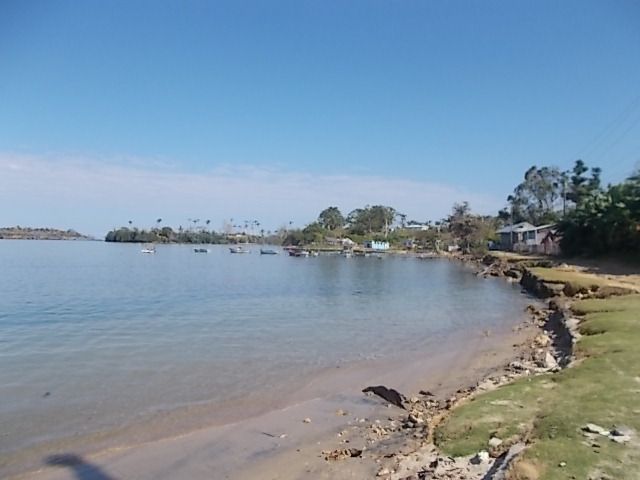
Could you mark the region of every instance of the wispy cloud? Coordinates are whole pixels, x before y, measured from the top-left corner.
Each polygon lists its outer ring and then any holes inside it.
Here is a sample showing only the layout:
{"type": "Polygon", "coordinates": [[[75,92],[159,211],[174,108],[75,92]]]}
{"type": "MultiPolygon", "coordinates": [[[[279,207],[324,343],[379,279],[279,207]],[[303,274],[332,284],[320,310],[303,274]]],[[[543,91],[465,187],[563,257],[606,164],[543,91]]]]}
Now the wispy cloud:
{"type": "Polygon", "coordinates": [[[215,229],[226,219],[233,218],[239,221],[257,219],[267,228],[275,228],[290,221],[299,226],[313,220],[322,209],[330,205],[338,205],[344,212],[368,204],[382,204],[391,205],[414,219],[437,219],[447,214],[454,202],[468,200],[476,212],[491,213],[502,205],[500,199],[489,194],[465,191],[451,185],[414,180],[410,178],[393,178],[371,175],[321,175],[248,166],[232,166],[220,167],[206,173],[181,172],[164,164],[135,159],[122,159],[116,163],[103,159],[4,154],[0,153],[0,225],[58,226],[101,235],[111,227],[123,225],[130,220],[142,227],[148,227],[160,216],[164,222],[175,226],[187,224],[187,218],[210,219],[215,229]]]}

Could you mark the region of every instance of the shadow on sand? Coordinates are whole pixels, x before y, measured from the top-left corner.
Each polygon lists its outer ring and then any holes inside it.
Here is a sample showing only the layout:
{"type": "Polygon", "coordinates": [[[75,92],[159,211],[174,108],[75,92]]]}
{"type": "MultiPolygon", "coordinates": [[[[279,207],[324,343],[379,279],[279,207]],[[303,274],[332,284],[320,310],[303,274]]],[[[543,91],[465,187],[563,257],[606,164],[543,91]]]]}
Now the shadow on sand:
{"type": "Polygon", "coordinates": [[[113,477],[104,472],[100,467],[86,462],[82,457],[74,454],[59,454],[57,455],[51,455],[45,459],[45,463],[50,466],[69,468],[78,480],[117,480],[113,477]]]}

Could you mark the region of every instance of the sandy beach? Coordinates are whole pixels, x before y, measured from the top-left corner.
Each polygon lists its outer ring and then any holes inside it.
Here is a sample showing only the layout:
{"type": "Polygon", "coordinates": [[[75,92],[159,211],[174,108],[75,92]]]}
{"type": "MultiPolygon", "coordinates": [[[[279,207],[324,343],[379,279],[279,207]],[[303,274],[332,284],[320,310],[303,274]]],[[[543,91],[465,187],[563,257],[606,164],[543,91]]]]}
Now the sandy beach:
{"type": "MultiPolygon", "coordinates": [[[[360,390],[369,385],[386,385],[401,392],[408,398],[418,395],[420,391],[429,391],[437,398],[444,400],[458,390],[473,386],[489,375],[501,371],[517,354],[536,330],[525,322],[516,327],[505,328],[501,331],[461,334],[440,348],[432,347],[419,356],[388,362],[364,361],[358,364],[323,372],[287,398],[281,400],[285,405],[259,414],[225,424],[209,426],[160,440],[114,446],[99,452],[69,450],[56,457],[45,458],[42,467],[14,478],[57,480],[78,478],[89,479],[170,479],[181,478],[200,479],[221,478],[236,479],[259,478],[279,479],[310,478],[367,478],[373,476],[379,467],[376,461],[384,449],[397,449],[403,446],[392,443],[378,448],[348,463],[327,461],[323,452],[346,447],[367,450],[367,440],[362,430],[379,422],[399,421],[407,413],[377,397],[363,394],[360,390]]],[[[415,439],[412,445],[404,448],[414,448],[421,442],[415,439]]]]}

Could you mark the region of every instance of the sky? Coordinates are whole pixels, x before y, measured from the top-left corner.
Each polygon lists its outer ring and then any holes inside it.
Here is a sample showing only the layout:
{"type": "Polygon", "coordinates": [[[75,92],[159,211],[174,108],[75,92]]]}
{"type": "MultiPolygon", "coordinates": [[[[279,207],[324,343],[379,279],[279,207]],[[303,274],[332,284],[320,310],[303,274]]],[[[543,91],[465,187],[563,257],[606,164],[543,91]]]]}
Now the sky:
{"type": "Polygon", "coordinates": [[[315,219],[321,209],[334,204],[346,212],[366,204],[388,204],[417,221],[445,217],[454,202],[467,200],[477,213],[496,213],[530,165],[552,165],[568,170],[577,158],[603,169],[605,182],[618,182],[640,165],[640,3],[636,1],[402,1],[398,0],[336,1],[59,1],[1,0],[0,5],[0,225],[69,227],[96,236],[130,221],[147,229],[158,217],[171,226],[187,225],[187,218],[209,219],[218,230],[226,219],[257,220],[269,230],[290,222],[299,227],[315,219]]]}

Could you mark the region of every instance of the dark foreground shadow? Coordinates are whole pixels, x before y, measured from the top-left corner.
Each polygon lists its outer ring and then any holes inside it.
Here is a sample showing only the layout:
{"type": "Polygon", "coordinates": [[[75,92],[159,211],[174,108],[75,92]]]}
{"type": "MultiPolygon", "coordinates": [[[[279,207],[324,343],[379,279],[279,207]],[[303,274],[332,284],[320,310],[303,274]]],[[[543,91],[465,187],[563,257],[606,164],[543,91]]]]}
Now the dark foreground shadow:
{"type": "Polygon", "coordinates": [[[106,473],[99,467],[86,462],[82,457],[74,454],[59,454],[57,455],[51,455],[45,459],[45,463],[50,466],[54,466],[64,468],[69,468],[78,480],[117,480],[106,473]]]}

